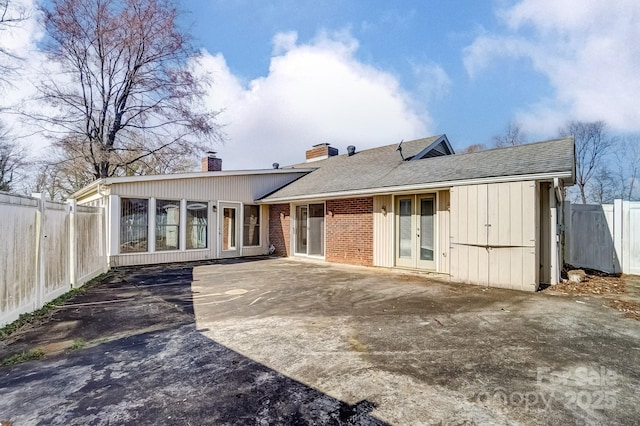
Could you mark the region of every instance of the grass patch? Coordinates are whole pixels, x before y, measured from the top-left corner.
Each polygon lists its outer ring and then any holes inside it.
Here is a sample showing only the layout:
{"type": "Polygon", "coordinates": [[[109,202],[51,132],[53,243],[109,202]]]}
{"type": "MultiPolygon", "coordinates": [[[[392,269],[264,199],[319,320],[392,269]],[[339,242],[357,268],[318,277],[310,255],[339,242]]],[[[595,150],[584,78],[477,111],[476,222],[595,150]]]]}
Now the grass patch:
{"type": "Polygon", "coordinates": [[[28,361],[42,358],[45,354],[43,350],[39,348],[35,348],[28,351],[20,352],[22,353],[15,354],[2,360],[2,365],[6,366],[13,365],[21,363],[28,361]]]}
{"type": "Polygon", "coordinates": [[[81,338],[77,338],[79,339],[75,339],[69,349],[72,350],[78,350],[83,348],[86,344],[86,342],[81,338]]]}
{"type": "Polygon", "coordinates": [[[20,315],[18,319],[0,329],[0,341],[3,341],[20,330],[29,325],[37,323],[51,313],[55,308],[76,297],[84,293],[91,287],[105,279],[111,272],[107,272],[89,281],[81,287],[73,289],[41,307],[33,312],[20,315]]]}

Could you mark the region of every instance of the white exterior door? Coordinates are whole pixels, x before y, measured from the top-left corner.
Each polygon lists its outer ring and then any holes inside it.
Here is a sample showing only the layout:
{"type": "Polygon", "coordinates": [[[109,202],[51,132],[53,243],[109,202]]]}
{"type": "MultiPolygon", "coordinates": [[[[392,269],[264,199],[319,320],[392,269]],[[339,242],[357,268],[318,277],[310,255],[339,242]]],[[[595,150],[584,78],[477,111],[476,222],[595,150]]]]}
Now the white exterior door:
{"type": "Polygon", "coordinates": [[[241,219],[241,203],[220,202],[218,209],[219,237],[219,250],[221,258],[239,257],[241,254],[241,245],[239,229],[240,229],[239,222],[241,219]]]}
{"type": "Polygon", "coordinates": [[[401,196],[396,198],[396,266],[434,270],[436,269],[435,258],[435,216],[436,206],[435,195],[423,195],[401,196]]]}

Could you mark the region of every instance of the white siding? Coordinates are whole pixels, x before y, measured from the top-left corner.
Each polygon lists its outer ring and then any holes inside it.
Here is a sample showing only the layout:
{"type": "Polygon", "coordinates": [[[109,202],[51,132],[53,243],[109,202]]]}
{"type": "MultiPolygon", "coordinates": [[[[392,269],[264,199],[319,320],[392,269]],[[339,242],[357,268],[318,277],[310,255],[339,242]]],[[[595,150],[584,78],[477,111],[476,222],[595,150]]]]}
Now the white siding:
{"type": "MultiPolygon", "coordinates": [[[[185,179],[172,179],[169,175],[167,180],[155,181],[143,181],[127,183],[115,183],[110,186],[110,195],[122,198],[150,198],[209,202],[208,223],[209,245],[207,249],[146,253],[136,253],[112,255],[110,261],[112,266],[165,263],[219,258],[218,242],[219,238],[217,226],[218,216],[221,212],[213,212],[213,207],[224,201],[255,205],[256,200],[298,178],[305,173],[283,173],[277,174],[226,176],[208,176],[185,179]]],[[[259,246],[241,248],[241,256],[263,255],[268,253],[268,206],[261,206],[261,237],[259,246]]],[[[242,227],[242,211],[239,211],[238,226],[242,227]]],[[[119,221],[111,221],[111,226],[119,226],[119,221]]],[[[119,218],[119,210],[111,213],[119,218]]],[[[117,244],[110,246],[117,248],[117,244]]],[[[240,231],[240,243],[242,239],[240,231]]]]}
{"type": "Polygon", "coordinates": [[[528,181],[454,187],[451,191],[451,273],[454,280],[468,283],[534,291],[538,284],[538,271],[536,265],[536,249],[538,230],[536,218],[538,208],[535,182],[528,181]]]}
{"type": "Polygon", "coordinates": [[[394,267],[394,235],[393,231],[394,225],[394,215],[393,200],[391,195],[373,196],[373,265],[383,267],[394,267]],[[382,211],[383,205],[386,209],[386,216],[382,211]]]}
{"type": "Polygon", "coordinates": [[[277,174],[207,177],[188,179],[170,179],[157,181],[143,181],[127,183],[117,183],[110,186],[110,195],[118,195],[122,197],[132,197],[147,198],[154,197],[160,199],[183,199],[204,201],[209,200],[233,201],[247,203],[253,203],[257,199],[294,180],[303,175],[295,173],[277,174]]]}

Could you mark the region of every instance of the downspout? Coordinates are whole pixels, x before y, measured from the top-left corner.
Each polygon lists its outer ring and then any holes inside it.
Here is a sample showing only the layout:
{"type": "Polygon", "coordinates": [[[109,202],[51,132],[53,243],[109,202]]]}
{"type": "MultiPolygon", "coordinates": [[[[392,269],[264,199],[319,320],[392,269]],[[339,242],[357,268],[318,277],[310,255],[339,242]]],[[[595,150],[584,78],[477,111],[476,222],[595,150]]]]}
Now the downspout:
{"type": "Polygon", "coordinates": [[[550,256],[551,260],[550,277],[550,284],[553,285],[560,283],[560,277],[562,257],[559,248],[561,240],[563,218],[562,215],[562,197],[559,180],[558,178],[553,178],[553,190],[549,192],[550,222],[550,256]],[[558,204],[560,208],[558,212],[558,204]]]}

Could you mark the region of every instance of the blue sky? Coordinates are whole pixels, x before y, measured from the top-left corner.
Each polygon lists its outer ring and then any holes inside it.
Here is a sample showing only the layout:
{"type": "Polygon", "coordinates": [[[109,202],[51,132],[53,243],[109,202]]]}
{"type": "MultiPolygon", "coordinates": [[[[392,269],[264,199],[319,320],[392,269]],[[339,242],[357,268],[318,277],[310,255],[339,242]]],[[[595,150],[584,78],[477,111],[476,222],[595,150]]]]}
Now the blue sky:
{"type": "MultiPolygon", "coordinates": [[[[211,108],[222,111],[219,116],[228,142],[211,148],[219,152],[225,169],[270,167],[272,161],[287,164],[303,161],[305,150],[315,143],[328,142],[344,152],[348,144],[363,149],[445,132],[457,151],[471,144],[491,144],[491,137],[504,131],[510,121],[518,122],[532,141],[551,138],[567,120],[605,120],[615,133],[640,133],[640,3],[636,0],[500,0],[360,1],[260,0],[183,0],[177,2],[186,13],[181,21],[191,30],[203,55],[194,69],[214,80],[205,100],[211,108]]],[[[42,32],[34,21],[11,39],[0,40],[20,50],[33,49],[42,32]]],[[[21,86],[15,93],[7,92],[6,99],[24,96],[30,91],[21,86]]],[[[29,56],[37,70],[38,54],[29,56]]],[[[34,5],[37,0],[15,0],[34,5]]]]}

